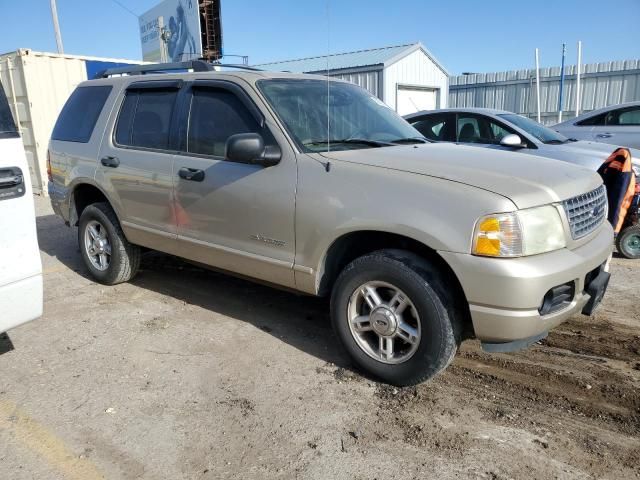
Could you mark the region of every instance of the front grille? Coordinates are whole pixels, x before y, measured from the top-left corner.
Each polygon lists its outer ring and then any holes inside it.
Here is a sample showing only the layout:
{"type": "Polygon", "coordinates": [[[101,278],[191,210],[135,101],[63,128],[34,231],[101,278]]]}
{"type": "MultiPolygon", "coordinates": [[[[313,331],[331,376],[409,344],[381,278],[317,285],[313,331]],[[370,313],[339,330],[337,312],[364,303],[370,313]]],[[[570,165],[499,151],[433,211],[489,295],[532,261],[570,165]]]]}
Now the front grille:
{"type": "Polygon", "coordinates": [[[606,217],[608,209],[606,191],[604,184],[592,191],[572,198],[564,201],[563,204],[570,226],[572,238],[575,240],[583,237],[594,231],[604,220],[606,217]]]}

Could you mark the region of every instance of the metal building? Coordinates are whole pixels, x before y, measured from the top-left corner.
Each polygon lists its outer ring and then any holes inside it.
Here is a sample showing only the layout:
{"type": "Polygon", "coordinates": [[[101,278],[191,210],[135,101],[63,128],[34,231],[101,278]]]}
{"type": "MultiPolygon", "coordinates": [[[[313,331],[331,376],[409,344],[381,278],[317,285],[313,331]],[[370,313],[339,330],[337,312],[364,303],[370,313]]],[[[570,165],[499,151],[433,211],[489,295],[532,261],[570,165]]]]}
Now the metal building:
{"type": "MultiPolygon", "coordinates": [[[[535,68],[523,70],[455,76],[450,78],[449,97],[449,107],[483,107],[507,110],[537,119],[537,104],[535,78],[535,68]]],[[[627,60],[588,64],[582,65],[581,74],[580,113],[620,103],[640,100],[640,60],[627,60]]],[[[560,67],[540,68],[540,84],[541,122],[548,125],[558,123],[558,107],[560,87],[560,67]]],[[[577,65],[565,66],[565,75],[563,99],[563,120],[575,116],[576,108],[576,81],[577,65]]]]}
{"type": "Polygon", "coordinates": [[[16,51],[0,55],[0,81],[6,93],[15,120],[21,134],[29,166],[34,193],[46,194],[47,188],[46,160],[49,138],[59,112],[70,94],[80,82],[92,78],[99,71],[107,68],[142,63],[135,61],[37,52],[27,49],[21,49],[16,51]]]}
{"type": "Polygon", "coordinates": [[[402,115],[421,110],[428,110],[447,107],[449,74],[440,62],[420,43],[394,46],[342,53],[255,65],[266,70],[305,73],[326,74],[328,69],[330,76],[350,81],[368,90],[402,115]]]}

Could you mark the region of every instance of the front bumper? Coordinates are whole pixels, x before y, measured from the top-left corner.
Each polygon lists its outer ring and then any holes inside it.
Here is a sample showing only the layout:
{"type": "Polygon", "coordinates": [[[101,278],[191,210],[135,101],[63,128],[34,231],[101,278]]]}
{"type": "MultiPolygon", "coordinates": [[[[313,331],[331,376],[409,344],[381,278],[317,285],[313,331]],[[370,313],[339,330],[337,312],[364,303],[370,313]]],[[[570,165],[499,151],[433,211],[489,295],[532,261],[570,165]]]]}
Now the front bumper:
{"type": "Polygon", "coordinates": [[[582,310],[591,298],[586,285],[587,275],[605,264],[611,256],[613,232],[611,227],[606,221],[590,241],[573,250],[563,249],[539,255],[509,259],[490,258],[449,252],[439,252],[457,275],[468,301],[476,337],[484,343],[493,344],[509,343],[542,337],[549,330],[582,310]],[[542,316],[539,310],[546,294],[551,288],[574,281],[575,293],[571,302],[559,310],[542,316]]]}

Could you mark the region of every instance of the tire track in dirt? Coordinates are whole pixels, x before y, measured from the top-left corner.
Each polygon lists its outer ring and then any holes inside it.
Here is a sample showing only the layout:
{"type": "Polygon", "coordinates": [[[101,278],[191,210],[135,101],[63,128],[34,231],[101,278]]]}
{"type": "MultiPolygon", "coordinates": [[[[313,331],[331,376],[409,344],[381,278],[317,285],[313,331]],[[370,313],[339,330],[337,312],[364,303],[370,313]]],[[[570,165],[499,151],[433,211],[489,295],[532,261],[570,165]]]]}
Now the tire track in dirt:
{"type": "MultiPolygon", "coordinates": [[[[614,360],[600,356],[604,350],[594,348],[580,336],[556,332],[551,337],[569,337],[564,343],[565,349],[535,346],[521,353],[492,355],[484,354],[473,341],[465,344],[449,369],[430,384],[400,390],[385,386],[378,386],[379,409],[378,422],[374,432],[379,440],[400,441],[419,449],[427,448],[447,458],[469,460],[470,452],[483,451],[484,458],[491,458],[496,452],[487,453],[482,441],[513,442],[510,446],[500,445],[514,456],[514,463],[509,473],[546,478],[553,469],[576,469],[573,474],[622,477],[640,476],[640,397],[639,392],[640,372],[633,369],[633,359],[627,346],[634,346],[635,338],[611,327],[608,340],[594,344],[618,350],[614,360]]],[[[489,476],[501,477],[492,470],[489,476]]]]}

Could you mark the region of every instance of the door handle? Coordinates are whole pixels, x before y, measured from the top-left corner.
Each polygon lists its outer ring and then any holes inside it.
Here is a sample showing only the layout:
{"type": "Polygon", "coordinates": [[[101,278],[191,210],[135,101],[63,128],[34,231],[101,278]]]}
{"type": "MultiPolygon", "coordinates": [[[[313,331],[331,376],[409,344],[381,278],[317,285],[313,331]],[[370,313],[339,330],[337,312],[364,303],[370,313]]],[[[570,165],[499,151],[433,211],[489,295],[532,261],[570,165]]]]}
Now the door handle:
{"type": "Polygon", "coordinates": [[[101,164],[106,167],[114,168],[118,167],[120,163],[118,158],[116,157],[110,156],[106,156],[101,159],[101,164]]]}
{"type": "Polygon", "coordinates": [[[0,188],[5,188],[20,185],[23,183],[23,175],[21,174],[16,174],[16,175],[5,177],[0,177],[0,188]]]}
{"type": "Polygon", "coordinates": [[[184,180],[201,182],[205,179],[205,174],[204,170],[182,167],[178,173],[180,178],[184,179],[184,180]]]}
{"type": "Polygon", "coordinates": [[[614,135],[610,133],[603,133],[601,134],[597,134],[596,137],[599,138],[610,138],[614,135]]]}

